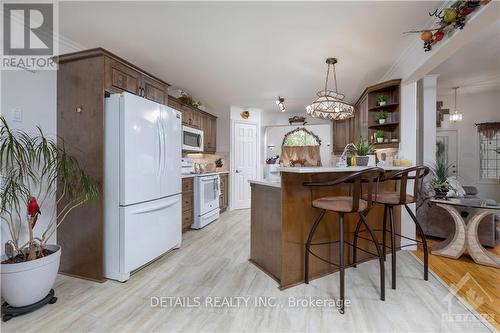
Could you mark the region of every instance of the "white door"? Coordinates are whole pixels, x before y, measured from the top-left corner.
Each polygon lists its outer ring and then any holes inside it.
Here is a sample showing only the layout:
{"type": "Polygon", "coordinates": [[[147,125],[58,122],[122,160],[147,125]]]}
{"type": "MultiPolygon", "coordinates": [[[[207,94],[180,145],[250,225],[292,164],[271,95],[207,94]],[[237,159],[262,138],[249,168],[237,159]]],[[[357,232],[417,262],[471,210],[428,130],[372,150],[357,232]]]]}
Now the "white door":
{"type": "Polygon", "coordinates": [[[151,200],[161,198],[160,173],[160,155],[161,143],[160,104],[145,99],[138,96],[127,93],[123,93],[120,99],[120,205],[128,205],[151,200]]]}
{"type": "Polygon", "coordinates": [[[120,272],[127,273],[138,268],[173,248],[180,247],[182,237],[181,226],[181,194],[170,197],[140,204],[120,208],[120,226],[121,240],[120,244],[123,246],[122,255],[120,262],[120,272]]]}
{"type": "Polygon", "coordinates": [[[449,167],[449,174],[451,175],[458,176],[459,171],[458,167],[459,163],[458,148],[458,134],[456,130],[437,130],[436,137],[436,154],[437,156],[441,154],[444,156],[446,162],[449,167]]]}
{"type": "Polygon", "coordinates": [[[232,179],[232,198],[231,207],[234,209],[250,208],[251,201],[249,180],[258,179],[258,165],[257,124],[241,123],[235,122],[233,128],[233,142],[234,146],[233,151],[232,179]]]}
{"type": "Polygon", "coordinates": [[[176,194],[181,193],[181,135],[182,137],[181,128],[181,118],[180,113],[169,107],[161,105],[161,147],[162,145],[160,156],[161,184],[161,196],[164,197],[176,194]]]}

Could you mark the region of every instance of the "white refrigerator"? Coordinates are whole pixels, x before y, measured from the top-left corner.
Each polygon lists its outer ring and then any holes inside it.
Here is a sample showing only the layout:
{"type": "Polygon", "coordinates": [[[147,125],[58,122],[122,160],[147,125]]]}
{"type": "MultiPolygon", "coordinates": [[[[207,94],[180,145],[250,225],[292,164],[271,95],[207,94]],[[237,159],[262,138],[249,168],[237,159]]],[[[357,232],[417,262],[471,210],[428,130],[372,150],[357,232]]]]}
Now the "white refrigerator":
{"type": "Polygon", "coordinates": [[[105,139],[104,154],[105,158],[104,201],[105,209],[104,224],[105,264],[104,277],[124,282],[129,279],[131,273],[170,250],[180,247],[182,237],[181,224],[181,113],[166,106],[129,93],[113,94],[105,99],[105,139]]]}

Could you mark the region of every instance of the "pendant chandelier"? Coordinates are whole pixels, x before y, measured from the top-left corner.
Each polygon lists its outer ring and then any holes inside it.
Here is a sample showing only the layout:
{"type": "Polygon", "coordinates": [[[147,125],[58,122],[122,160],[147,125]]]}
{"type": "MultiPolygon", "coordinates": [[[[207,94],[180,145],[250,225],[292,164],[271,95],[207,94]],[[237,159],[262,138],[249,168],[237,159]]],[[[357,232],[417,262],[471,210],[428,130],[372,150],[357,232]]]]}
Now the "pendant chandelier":
{"type": "Polygon", "coordinates": [[[338,93],[335,66],[337,62],[337,58],[328,58],[326,62],[328,66],[325,84],[325,88],[317,93],[318,98],[316,100],[306,107],[306,111],[310,116],[330,120],[343,120],[354,116],[354,107],[344,101],[345,95],[338,93]],[[330,66],[333,66],[333,70],[335,86],[335,91],[328,90],[328,83],[330,68],[330,66]]]}
{"type": "Polygon", "coordinates": [[[462,121],[462,114],[457,112],[457,91],[459,87],[454,87],[454,110],[453,114],[450,115],[450,122],[454,123],[462,121]]]}

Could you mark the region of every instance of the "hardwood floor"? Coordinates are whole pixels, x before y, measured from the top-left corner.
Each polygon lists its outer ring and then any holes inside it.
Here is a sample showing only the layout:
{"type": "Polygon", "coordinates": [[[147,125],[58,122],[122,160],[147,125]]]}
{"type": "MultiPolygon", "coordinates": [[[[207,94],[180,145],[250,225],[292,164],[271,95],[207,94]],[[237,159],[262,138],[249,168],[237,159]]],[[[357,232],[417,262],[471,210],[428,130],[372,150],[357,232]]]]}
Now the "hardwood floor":
{"type": "Polygon", "coordinates": [[[338,272],[315,280],[308,285],[303,284],[283,291],[278,290],[276,282],[249,262],[250,211],[244,210],[224,213],[219,220],[201,230],[185,232],[181,248],[166,255],[135,274],[125,283],[110,281],[101,284],[65,276],[58,276],[55,287],[58,303],[1,324],[2,332],[159,332],[305,332],[360,331],[469,332],[473,331],[488,332],[488,328],[482,323],[454,297],[447,299],[448,289],[431,275],[428,282],[423,280],[422,266],[411,253],[404,251],[398,252],[398,290],[390,289],[390,264],[386,268],[387,283],[386,301],[380,301],[378,291],[378,261],[371,261],[346,270],[346,298],[352,301],[343,316],[334,307],[310,305],[310,301],[329,300],[339,297],[338,272]],[[215,297],[232,296],[233,305],[236,297],[248,298],[248,304],[215,307],[215,297]],[[168,304],[168,298],[162,307],[152,305],[156,297],[182,297],[179,304],[168,304]],[[444,320],[447,313],[468,317],[468,322],[444,320]],[[195,298],[199,296],[200,306],[196,305],[195,298]],[[270,304],[258,304],[256,299],[270,304]]]}
{"type": "MultiPolygon", "coordinates": [[[[479,313],[483,314],[486,319],[500,332],[500,269],[482,265],[475,263],[470,256],[464,255],[457,260],[435,255],[429,255],[429,268],[435,273],[447,284],[452,287],[460,285],[460,288],[457,293],[460,297],[479,313]]],[[[487,249],[498,256],[500,255],[500,245],[497,245],[494,249],[487,249]]],[[[423,252],[420,246],[415,253],[423,261],[423,252]]],[[[437,239],[429,239],[429,246],[442,241],[437,239]]]]}

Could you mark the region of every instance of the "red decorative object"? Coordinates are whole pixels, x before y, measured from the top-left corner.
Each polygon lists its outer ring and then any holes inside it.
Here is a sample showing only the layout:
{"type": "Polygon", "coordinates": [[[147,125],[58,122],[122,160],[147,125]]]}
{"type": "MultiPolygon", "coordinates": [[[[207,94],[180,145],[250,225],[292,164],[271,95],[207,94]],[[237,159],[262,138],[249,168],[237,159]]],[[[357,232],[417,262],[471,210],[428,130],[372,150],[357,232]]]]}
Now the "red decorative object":
{"type": "Polygon", "coordinates": [[[439,27],[423,30],[409,31],[404,33],[421,33],[420,37],[424,42],[424,51],[430,51],[433,45],[443,39],[445,35],[450,35],[457,29],[463,29],[466,23],[466,17],[473,12],[480,6],[488,4],[491,0],[459,0],[454,2],[451,6],[441,11],[436,10],[432,13],[428,14],[440,20],[437,23],[439,27]]]}

